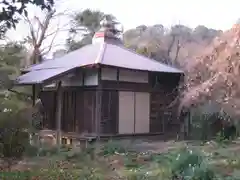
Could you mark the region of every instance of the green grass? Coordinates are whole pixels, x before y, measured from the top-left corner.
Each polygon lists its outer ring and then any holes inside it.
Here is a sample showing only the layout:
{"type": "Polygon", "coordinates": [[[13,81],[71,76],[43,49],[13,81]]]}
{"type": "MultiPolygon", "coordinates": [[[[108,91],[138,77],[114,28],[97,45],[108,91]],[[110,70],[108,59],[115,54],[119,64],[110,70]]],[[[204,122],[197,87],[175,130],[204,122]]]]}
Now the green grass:
{"type": "MultiPolygon", "coordinates": [[[[103,180],[107,179],[116,180],[156,180],[160,179],[167,180],[173,179],[173,176],[180,178],[195,180],[230,179],[232,180],[239,179],[240,175],[240,153],[239,153],[240,145],[232,143],[227,146],[219,146],[214,143],[207,143],[203,145],[198,145],[198,143],[171,143],[170,145],[172,150],[165,152],[146,153],[134,151],[130,144],[127,145],[118,141],[110,141],[99,148],[91,147],[82,152],[72,149],[63,149],[59,154],[53,149],[45,149],[41,156],[35,157],[29,157],[28,160],[36,164],[25,168],[22,168],[18,179],[20,180],[27,179],[27,177],[35,178],[37,180],[53,180],[57,179],[66,180],[84,179],[89,180],[103,180]]],[[[6,175],[6,171],[2,175],[6,175]]],[[[16,173],[16,169],[13,174],[16,173]]]]}

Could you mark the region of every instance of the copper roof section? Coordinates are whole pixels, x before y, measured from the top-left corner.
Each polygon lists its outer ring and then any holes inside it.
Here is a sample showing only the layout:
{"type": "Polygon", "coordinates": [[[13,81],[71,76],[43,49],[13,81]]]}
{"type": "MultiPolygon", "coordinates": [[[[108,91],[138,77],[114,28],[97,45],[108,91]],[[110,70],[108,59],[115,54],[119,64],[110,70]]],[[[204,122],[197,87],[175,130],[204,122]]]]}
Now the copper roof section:
{"type": "Polygon", "coordinates": [[[88,65],[100,64],[136,70],[158,72],[179,73],[183,73],[183,71],[179,69],[172,67],[151,59],[136,53],[122,46],[118,46],[113,44],[105,43],[101,43],[91,44],[58,58],[51,60],[49,60],[37,65],[34,65],[24,70],[25,71],[29,71],[46,69],[59,68],[73,68],[80,67],[88,65]]]}
{"type": "Polygon", "coordinates": [[[46,61],[40,64],[34,65],[24,70],[29,73],[23,75],[16,79],[17,80],[17,84],[21,84],[29,82],[34,83],[38,83],[42,82],[35,76],[45,76],[46,73],[50,79],[52,72],[52,76],[57,76],[56,72],[63,73],[68,70],[89,65],[95,65],[97,64],[129,69],[153,72],[178,73],[183,73],[183,71],[179,69],[169,66],[154,60],[148,58],[138,54],[122,46],[118,46],[113,44],[105,43],[101,43],[91,44],[84,47],[75,51],[69,53],[61,57],[51,60],[46,61]],[[24,80],[27,76],[29,77],[24,80]]]}

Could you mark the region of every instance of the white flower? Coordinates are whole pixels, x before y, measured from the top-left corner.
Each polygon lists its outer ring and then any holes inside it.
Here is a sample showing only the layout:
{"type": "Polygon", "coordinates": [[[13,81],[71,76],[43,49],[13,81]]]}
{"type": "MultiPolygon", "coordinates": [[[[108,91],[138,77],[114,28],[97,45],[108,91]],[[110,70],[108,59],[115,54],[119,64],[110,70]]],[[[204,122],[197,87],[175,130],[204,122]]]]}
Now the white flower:
{"type": "Polygon", "coordinates": [[[179,153],[176,159],[177,160],[179,160],[180,156],[180,155],[179,153]]]}
{"type": "Polygon", "coordinates": [[[4,108],[3,112],[11,112],[12,110],[13,109],[4,108]]]}
{"type": "Polygon", "coordinates": [[[153,172],[148,172],[150,171],[146,172],[146,175],[149,175],[153,172]]]}

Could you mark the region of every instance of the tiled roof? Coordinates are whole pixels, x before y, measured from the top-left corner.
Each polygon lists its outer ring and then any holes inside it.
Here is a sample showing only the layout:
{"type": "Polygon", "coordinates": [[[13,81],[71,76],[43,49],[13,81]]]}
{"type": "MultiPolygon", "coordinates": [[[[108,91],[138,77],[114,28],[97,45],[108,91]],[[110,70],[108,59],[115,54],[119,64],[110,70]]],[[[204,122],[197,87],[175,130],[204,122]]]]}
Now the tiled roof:
{"type": "Polygon", "coordinates": [[[73,69],[87,65],[100,64],[111,66],[136,70],[149,71],[156,72],[179,73],[183,73],[183,71],[148,58],[138,54],[120,45],[116,45],[109,43],[104,42],[102,43],[91,44],[75,51],[69,53],[61,57],[51,60],[45,61],[40,64],[31,66],[23,71],[29,72],[17,78],[16,82],[19,84],[41,83],[49,78],[51,78],[71,69],[73,69]]]}
{"type": "Polygon", "coordinates": [[[31,71],[18,77],[16,81],[17,84],[31,85],[32,84],[40,84],[44,82],[44,81],[49,79],[53,77],[68,71],[72,69],[73,68],[54,68],[50,69],[44,69],[31,71]]]}

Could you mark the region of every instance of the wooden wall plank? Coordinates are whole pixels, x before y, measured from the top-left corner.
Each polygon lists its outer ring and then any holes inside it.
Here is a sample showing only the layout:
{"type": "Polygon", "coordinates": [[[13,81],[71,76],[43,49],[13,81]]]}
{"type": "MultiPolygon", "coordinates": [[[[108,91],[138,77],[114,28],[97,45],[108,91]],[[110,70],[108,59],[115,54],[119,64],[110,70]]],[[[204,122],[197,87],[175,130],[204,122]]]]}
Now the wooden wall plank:
{"type": "Polygon", "coordinates": [[[116,91],[103,91],[102,96],[103,101],[102,102],[101,121],[101,126],[100,133],[112,134],[116,134],[118,131],[117,125],[118,117],[118,92],[116,91]]]}
{"type": "Polygon", "coordinates": [[[50,129],[56,129],[55,114],[56,116],[56,92],[52,91],[43,91],[41,92],[40,93],[40,98],[42,102],[44,112],[43,117],[43,125],[42,123],[43,128],[50,129]]]}
{"type": "Polygon", "coordinates": [[[84,131],[86,131],[88,133],[94,133],[95,131],[95,95],[96,97],[95,91],[85,91],[84,94],[84,131]]]}
{"type": "Polygon", "coordinates": [[[75,119],[76,123],[75,132],[82,133],[84,130],[84,95],[83,91],[77,90],[79,91],[75,91],[75,95],[76,99],[75,104],[74,110],[75,108],[75,119]]]}

